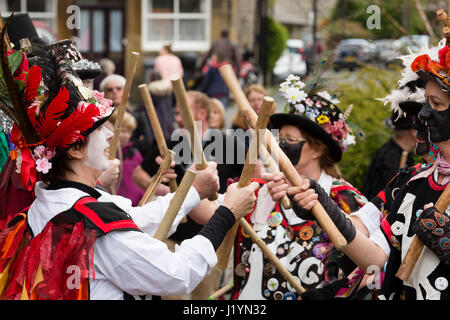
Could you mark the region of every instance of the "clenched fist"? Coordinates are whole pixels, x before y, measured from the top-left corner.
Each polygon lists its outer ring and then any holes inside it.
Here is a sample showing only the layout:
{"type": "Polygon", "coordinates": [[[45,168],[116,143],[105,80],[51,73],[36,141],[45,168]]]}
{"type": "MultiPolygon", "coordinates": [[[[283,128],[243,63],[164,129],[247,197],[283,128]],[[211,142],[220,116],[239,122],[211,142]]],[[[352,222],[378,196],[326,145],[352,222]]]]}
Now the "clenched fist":
{"type": "Polygon", "coordinates": [[[252,211],[256,201],[256,197],[255,192],[258,189],[259,185],[257,182],[253,182],[247,186],[242,188],[238,188],[238,183],[234,183],[228,186],[223,204],[222,205],[228,208],[235,216],[237,220],[243,217],[248,214],[252,211]]]}
{"type": "Polygon", "coordinates": [[[207,168],[203,170],[195,170],[195,164],[191,165],[189,169],[197,173],[197,175],[192,185],[197,191],[199,193],[200,199],[209,198],[216,194],[219,189],[219,179],[217,169],[217,163],[213,162],[208,162],[207,168]]]}

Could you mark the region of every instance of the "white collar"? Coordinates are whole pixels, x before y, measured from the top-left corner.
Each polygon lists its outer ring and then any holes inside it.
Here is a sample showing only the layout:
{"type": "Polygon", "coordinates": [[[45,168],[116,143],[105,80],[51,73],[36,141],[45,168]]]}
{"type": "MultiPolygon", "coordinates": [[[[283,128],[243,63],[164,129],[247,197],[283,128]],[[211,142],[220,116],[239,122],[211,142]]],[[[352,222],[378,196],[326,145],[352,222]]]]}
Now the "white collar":
{"type": "Polygon", "coordinates": [[[330,193],[333,180],[333,177],[329,175],[322,169],[322,171],[318,181],[317,181],[322,188],[326,191],[329,196],[330,193]]]}

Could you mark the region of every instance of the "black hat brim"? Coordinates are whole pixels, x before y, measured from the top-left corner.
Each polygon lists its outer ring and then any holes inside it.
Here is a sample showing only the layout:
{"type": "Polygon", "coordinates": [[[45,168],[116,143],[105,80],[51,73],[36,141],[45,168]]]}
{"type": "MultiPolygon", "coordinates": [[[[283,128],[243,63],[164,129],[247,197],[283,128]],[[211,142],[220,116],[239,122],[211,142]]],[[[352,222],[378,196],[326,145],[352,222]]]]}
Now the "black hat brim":
{"type": "Polygon", "coordinates": [[[337,163],[342,159],[342,151],[338,143],[319,125],[304,116],[294,114],[282,113],[278,113],[270,116],[270,122],[271,128],[278,129],[285,125],[293,125],[306,132],[313,137],[319,139],[328,147],[331,158],[337,163]]]}

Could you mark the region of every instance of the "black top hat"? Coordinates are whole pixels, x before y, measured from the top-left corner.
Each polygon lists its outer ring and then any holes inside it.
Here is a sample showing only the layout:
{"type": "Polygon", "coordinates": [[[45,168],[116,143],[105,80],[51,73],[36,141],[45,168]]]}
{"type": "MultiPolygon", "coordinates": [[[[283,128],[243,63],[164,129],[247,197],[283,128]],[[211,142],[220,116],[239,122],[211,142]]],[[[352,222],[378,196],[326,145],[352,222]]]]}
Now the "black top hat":
{"type": "Polygon", "coordinates": [[[30,41],[32,43],[40,39],[36,29],[28,13],[19,13],[15,14],[9,18],[7,17],[2,19],[9,19],[9,23],[7,31],[10,42],[12,42],[15,50],[19,50],[21,47],[20,41],[23,39],[28,38],[30,41]]]}
{"type": "Polygon", "coordinates": [[[305,85],[296,77],[289,76],[287,81],[281,84],[281,91],[284,97],[288,98],[287,113],[281,113],[275,114],[270,117],[270,123],[273,128],[278,129],[287,124],[293,125],[305,131],[313,137],[319,139],[328,147],[331,158],[336,162],[340,161],[343,153],[350,144],[354,144],[356,140],[354,135],[346,120],[351,112],[351,107],[343,113],[336,105],[339,101],[330,96],[329,92],[323,91],[311,94],[306,94],[301,88],[305,85]]]}

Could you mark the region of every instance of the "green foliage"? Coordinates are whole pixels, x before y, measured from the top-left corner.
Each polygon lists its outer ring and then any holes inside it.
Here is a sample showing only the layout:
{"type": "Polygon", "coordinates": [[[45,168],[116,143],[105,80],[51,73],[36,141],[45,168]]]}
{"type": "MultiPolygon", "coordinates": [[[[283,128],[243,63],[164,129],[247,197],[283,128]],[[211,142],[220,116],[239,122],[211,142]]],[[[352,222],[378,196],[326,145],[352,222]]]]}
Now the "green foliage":
{"type": "MultiPolygon", "coordinates": [[[[381,10],[381,29],[367,29],[366,24],[367,20],[372,13],[367,13],[367,8],[371,5],[376,4],[371,0],[338,0],[332,14],[331,20],[336,22],[341,20],[357,22],[362,27],[372,34],[372,36],[378,39],[387,38],[397,38],[403,35],[386,17],[381,10]]],[[[408,34],[427,34],[425,27],[413,2],[410,0],[408,14],[408,34]]],[[[404,0],[380,0],[379,2],[381,7],[396,21],[401,25],[404,9],[404,0]]],[[[436,20],[435,16],[434,12],[431,12],[434,16],[430,15],[431,21],[436,20]]],[[[426,1],[421,1],[423,7],[425,2],[426,1]]],[[[340,28],[334,31],[341,32],[340,28]]]]}
{"type": "Polygon", "coordinates": [[[400,70],[381,69],[367,66],[355,72],[344,72],[332,80],[335,84],[335,91],[329,91],[337,94],[340,101],[339,106],[343,112],[350,104],[353,104],[353,108],[348,120],[361,128],[365,135],[364,140],[357,140],[356,144],[349,147],[344,154],[339,166],[345,179],[356,187],[361,188],[366,170],[369,165],[373,155],[392,135],[392,131],[384,125],[384,121],[391,113],[389,105],[384,106],[383,102],[376,100],[378,98],[382,98],[389,94],[397,86],[397,82],[400,77],[400,70]]]}
{"type": "Polygon", "coordinates": [[[266,41],[267,45],[266,52],[267,56],[266,63],[266,70],[273,70],[276,62],[283,52],[287,47],[287,41],[289,38],[289,33],[286,27],[276,21],[272,17],[268,17],[267,29],[267,39],[266,41]]]}

